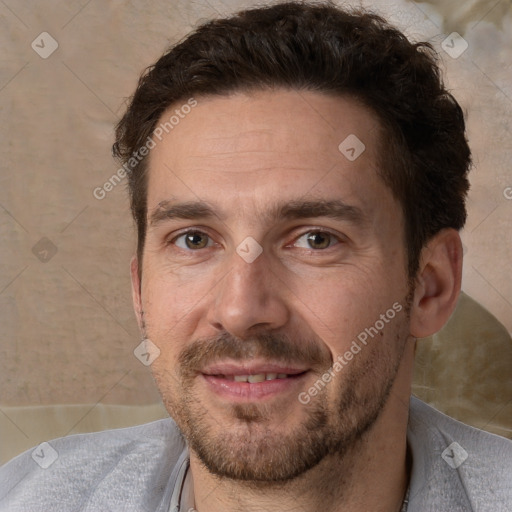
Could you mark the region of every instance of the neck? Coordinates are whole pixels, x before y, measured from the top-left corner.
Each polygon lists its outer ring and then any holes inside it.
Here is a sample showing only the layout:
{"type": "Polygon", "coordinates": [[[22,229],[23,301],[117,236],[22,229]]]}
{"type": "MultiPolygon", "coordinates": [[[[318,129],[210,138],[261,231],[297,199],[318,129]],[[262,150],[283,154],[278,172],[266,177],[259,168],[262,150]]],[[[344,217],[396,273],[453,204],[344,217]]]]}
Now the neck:
{"type": "MultiPolygon", "coordinates": [[[[386,404],[374,425],[343,457],[333,454],[323,459],[318,465],[296,478],[285,483],[269,484],[258,484],[221,478],[209,472],[191,451],[190,466],[194,483],[195,509],[199,512],[223,512],[271,510],[321,510],[325,512],[358,512],[370,510],[377,512],[400,512],[408,484],[407,449],[406,436],[409,407],[411,372],[409,364],[402,364],[386,404]]],[[[403,362],[409,358],[404,354],[403,362]]]]}

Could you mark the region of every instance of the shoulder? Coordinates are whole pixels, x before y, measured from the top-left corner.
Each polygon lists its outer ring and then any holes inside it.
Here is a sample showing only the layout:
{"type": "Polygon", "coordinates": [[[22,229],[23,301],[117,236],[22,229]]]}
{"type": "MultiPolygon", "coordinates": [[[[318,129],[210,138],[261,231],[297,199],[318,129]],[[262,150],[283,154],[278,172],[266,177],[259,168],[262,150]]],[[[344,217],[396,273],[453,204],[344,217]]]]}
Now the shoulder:
{"type": "Polygon", "coordinates": [[[138,509],[157,509],[157,505],[169,483],[170,476],[185,448],[185,443],[173,420],[169,418],[139,426],[87,434],[72,435],[45,443],[18,456],[0,469],[0,511],[86,510],[105,509],[113,510],[138,509]],[[116,505],[106,505],[106,501],[116,505]]]}
{"type": "Polygon", "coordinates": [[[408,436],[408,442],[412,452],[413,464],[411,479],[411,494],[416,494],[418,501],[435,503],[438,509],[444,509],[449,502],[451,510],[474,510],[499,512],[512,510],[512,441],[469,426],[451,418],[413,397],[411,403],[408,436]]]}

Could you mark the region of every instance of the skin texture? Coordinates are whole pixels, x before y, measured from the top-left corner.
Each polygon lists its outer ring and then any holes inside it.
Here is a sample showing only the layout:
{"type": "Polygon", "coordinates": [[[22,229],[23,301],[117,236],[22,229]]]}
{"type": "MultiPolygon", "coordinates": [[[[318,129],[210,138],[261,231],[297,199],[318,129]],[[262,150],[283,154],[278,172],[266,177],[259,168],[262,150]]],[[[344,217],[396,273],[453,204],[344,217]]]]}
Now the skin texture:
{"type": "Polygon", "coordinates": [[[195,506],[199,512],[225,510],[399,510],[407,484],[406,433],[415,339],[438,331],[453,312],[460,288],[461,244],[457,231],[444,229],[425,246],[414,286],[408,280],[401,207],[378,175],[380,126],[374,114],[351,99],[310,92],[276,90],[197,98],[198,106],[157,144],[149,156],[148,229],[139,282],[137,259],[132,260],[133,301],[142,333],[161,350],[151,367],[166,407],[190,443],[195,506]],[[303,372],[269,395],[224,393],[211,383],[228,367],[238,374],[256,373],[270,364],[303,372]],[[376,333],[306,405],[298,400],[299,393],[308,391],[366,329],[377,325],[376,333]],[[348,206],[340,219],[312,210],[307,218],[277,215],[280,205],[341,201],[348,206]],[[174,206],[200,201],[210,208],[214,215],[175,219],[170,212],[174,206]],[[351,133],[364,143],[365,151],[352,162],[337,147],[351,133]],[[236,248],[253,251],[255,247],[262,251],[250,264],[236,248]],[[376,324],[394,304],[401,308],[390,320],[376,324]],[[185,230],[195,232],[186,241],[185,230]]]}

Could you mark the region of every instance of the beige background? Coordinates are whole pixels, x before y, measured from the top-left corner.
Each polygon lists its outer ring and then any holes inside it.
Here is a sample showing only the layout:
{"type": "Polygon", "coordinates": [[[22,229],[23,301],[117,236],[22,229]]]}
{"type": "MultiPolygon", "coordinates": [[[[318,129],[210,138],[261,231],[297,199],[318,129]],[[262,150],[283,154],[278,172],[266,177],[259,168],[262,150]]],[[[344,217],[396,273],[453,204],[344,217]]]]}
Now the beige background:
{"type": "MultiPolygon", "coordinates": [[[[201,20],[226,13],[257,2],[228,0],[169,1],[111,0],[52,1],[2,0],[0,4],[0,101],[2,158],[0,162],[0,312],[2,331],[0,346],[0,416],[9,417],[2,406],[65,404],[150,404],[160,401],[148,371],[132,354],[140,340],[131,308],[128,263],[135,244],[123,182],[99,201],[92,194],[119,168],[110,156],[114,124],[124,110],[124,98],[132,93],[141,70],[155,61],[167,46],[179,40],[201,20]],[[46,31],[58,42],[58,49],[45,60],[30,47],[46,31]]],[[[466,1],[422,3],[380,0],[363,3],[388,17],[412,38],[431,41],[441,54],[448,83],[467,112],[469,136],[474,155],[468,222],[463,234],[466,255],[463,289],[488,309],[512,332],[512,198],[512,175],[512,11],[510,1],[466,1]],[[441,50],[441,42],[453,31],[461,33],[470,47],[456,60],[441,50]]],[[[481,364],[493,365],[490,358],[481,364]]]]}

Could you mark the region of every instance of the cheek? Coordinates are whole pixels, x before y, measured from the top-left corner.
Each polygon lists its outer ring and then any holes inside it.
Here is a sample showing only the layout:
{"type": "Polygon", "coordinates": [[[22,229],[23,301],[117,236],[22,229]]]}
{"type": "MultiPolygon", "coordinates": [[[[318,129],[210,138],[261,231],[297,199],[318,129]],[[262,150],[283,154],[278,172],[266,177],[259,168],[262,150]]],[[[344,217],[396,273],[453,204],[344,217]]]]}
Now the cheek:
{"type": "Polygon", "coordinates": [[[157,381],[161,380],[164,371],[175,368],[175,362],[182,347],[184,338],[182,336],[184,322],[180,320],[184,315],[180,301],[173,289],[166,286],[163,282],[154,280],[154,282],[148,281],[143,288],[143,313],[145,336],[159,348],[161,354],[153,363],[151,368],[154,376],[157,381]]]}
{"type": "Polygon", "coordinates": [[[146,274],[146,279],[143,283],[142,290],[142,302],[144,314],[145,334],[160,350],[160,355],[152,365],[152,373],[159,386],[172,386],[178,379],[176,372],[179,356],[189,341],[196,337],[198,324],[206,317],[207,303],[211,295],[207,291],[212,288],[205,287],[206,279],[190,279],[182,280],[170,273],[163,273],[146,274]]]}
{"type": "Polygon", "coordinates": [[[146,278],[143,282],[142,291],[142,304],[147,327],[156,330],[170,332],[178,328],[180,332],[187,325],[197,309],[201,307],[203,302],[207,299],[208,285],[205,280],[193,278],[181,279],[170,273],[160,272],[146,278]]]}
{"type": "MultiPolygon", "coordinates": [[[[364,333],[366,329],[375,328],[376,322],[378,330],[382,325],[381,316],[391,309],[394,317],[393,303],[403,301],[404,291],[395,285],[394,289],[389,279],[381,273],[361,273],[359,269],[339,269],[329,277],[315,278],[303,278],[292,286],[296,300],[295,305],[305,323],[312,327],[317,336],[325,343],[333,355],[345,352],[353,341],[360,333],[364,333]]],[[[384,324],[384,335],[389,329],[389,322],[384,324]]]]}
{"type": "Polygon", "coordinates": [[[303,304],[320,320],[325,323],[327,327],[334,326],[344,319],[353,317],[350,312],[358,308],[361,302],[369,302],[370,293],[373,286],[374,280],[359,269],[348,265],[344,265],[338,268],[331,269],[327,272],[324,270],[290,276],[288,283],[293,295],[303,304]]]}

